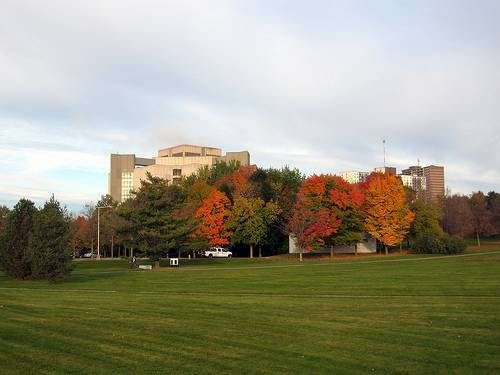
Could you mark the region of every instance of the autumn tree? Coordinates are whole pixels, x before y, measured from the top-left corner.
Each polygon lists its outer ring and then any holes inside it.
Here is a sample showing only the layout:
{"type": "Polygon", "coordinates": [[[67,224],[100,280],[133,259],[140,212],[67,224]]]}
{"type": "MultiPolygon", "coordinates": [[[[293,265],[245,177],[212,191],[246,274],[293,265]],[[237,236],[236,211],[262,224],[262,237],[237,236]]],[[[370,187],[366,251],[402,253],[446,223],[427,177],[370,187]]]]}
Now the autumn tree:
{"type": "Polygon", "coordinates": [[[474,218],[472,215],[472,211],[469,203],[469,199],[466,195],[454,194],[452,195],[447,195],[442,199],[443,207],[443,217],[441,221],[441,224],[444,230],[449,234],[456,235],[464,238],[472,236],[474,233],[474,218]]]}
{"type": "Polygon", "coordinates": [[[486,195],[487,203],[487,207],[491,214],[491,222],[494,229],[493,235],[500,235],[500,193],[496,193],[495,191],[491,191],[486,195]]]}
{"type": "Polygon", "coordinates": [[[364,213],[365,213],[365,228],[367,232],[384,245],[386,255],[388,252],[388,246],[394,246],[401,243],[406,235],[414,218],[414,214],[406,204],[405,193],[401,180],[397,177],[390,174],[372,173],[368,178],[366,183],[364,213]]]}
{"type": "Polygon", "coordinates": [[[209,185],[213,185],[217,181],[224,178],[224,177],[232,174],[236,171],[240,169],[240,162],[232,160],[228,162],[222,161],[218,161],[215,165],[209,166],[204,166],[200,168],[197,172],[191,175],[184,178],[183,182],[186,187],[189,187],[197,182],[201,181],[209,185]]]}
{"type": "Polygon", "coordinates": [[[230,211],[230,201],[224,193],[214,189],[206,199],[204,199],[202,205],[196,212],[195,218],[199,220],[199,225],[196,234],[200,235],[206,239],[211,246],[224,246],[229,244],[231,232],[227,229],[227,221],[230,211]]]}
{"type": "Polygon", "coordinates": [[[360,208],[363,201],[363,192],[356,186],[348,183],[338,176],[328,175],[314,175],[305,180],[300,188],[290,223],[290,230],[295,236],[300,247],[311,250],[327,246],[333,251],[333,246],[337,245],[354,244],[362,239],[363,223],[360,208]]]}
{"type": "Polygon", "coordinates": [[[89,240],[89,229],[90,223],[88,219],[82,215],[79,215],[71,220],[72,239],[74,249],[80,249],[91,248],[87,245],[89,244],[88,238],[89,240]]]}
{"type": "Polygon", "coordinates": [[[476,236],[477,241],[477,245],[480,246],[480,237],[483,236],[487,237],[496,234],[498,228],[495,228],[493,224],[493,217],[492,213],[488,208],[488,202],[486,196],[480,191],[472,194],[469,200],[474,221],[474,229],[476,236]]]}

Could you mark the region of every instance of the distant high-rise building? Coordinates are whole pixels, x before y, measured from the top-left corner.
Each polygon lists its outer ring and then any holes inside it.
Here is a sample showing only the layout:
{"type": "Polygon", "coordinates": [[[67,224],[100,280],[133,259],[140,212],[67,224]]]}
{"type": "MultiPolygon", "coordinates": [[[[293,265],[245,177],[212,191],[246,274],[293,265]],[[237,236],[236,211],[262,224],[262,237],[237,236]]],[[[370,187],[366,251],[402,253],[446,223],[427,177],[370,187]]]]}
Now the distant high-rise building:
{"type": "Polygon", "coordinates": [[[364,182],[368,176],[370,172],[350,171],[346,171],[348,172],[344,172],[340,173],[340,177],[341,177],[346,181],[350,183],[355,183],[364,182]]]}
{"type": "Polygon", "coordinates": [[[400,174],[402,175],[399,175],[404,186],[406,186],[410,188],[420,195],[425,191],[426,187],[426,178],[422,176],[412,175],[400,174]]]}
{"type": "Polygon", "coordinates": [[[375,172],[380,173],[385,173],[389,174],[396,175],[396,168],[394,167],[387,167],[383,166],[385,167],[378,167],[374,169],[375,172]]]}
{"type": "Polygon", "coordinates": [[[423,174],[425,178],[426,182],[426,190],[425,197],[428,202],[436,202],[445,195],[445,187],[444,166],[439,166],[431,165],[423,168],[423,174]]]}
{"type": "Polygon", "coordinates": [[[413,176],[423,176],[423,168],[420,166],[410,166],[409,168],[405,169],[402,170],[402,175],[413,176]]]}
{"type": "Polygon", "coordinates": [[[201,167],[214,165],[221,160],[227,162],[234,161],[239,162],[241,166],[246,166],[250,164],[250,155],[248,151],[234,152],[228,152],[224,156],[219,148],[189,145],[180,145],[178,146],[162,149],[158,151],[158,156],[154,158],[138,158],[133,154],[111,154],[111,160],[109,178],[109,193],[114,200],[122,202],[131,197],[131,191],[139,189],[141,181],[147,179],[147,172],[153,176],[163,178],[172,183],[176,182],[183,176],[188,176],[198,171],[201,167]]]}
{"type": "Polygon", "coordinates": [[[400,177],[402,181],[404,186],[410,187],[413,190],[420,196],[422,196],[426,189],[426,180],[423,174],[423,168],[420,166],[411,166],[408,168],[402,170],[400,177]]]}

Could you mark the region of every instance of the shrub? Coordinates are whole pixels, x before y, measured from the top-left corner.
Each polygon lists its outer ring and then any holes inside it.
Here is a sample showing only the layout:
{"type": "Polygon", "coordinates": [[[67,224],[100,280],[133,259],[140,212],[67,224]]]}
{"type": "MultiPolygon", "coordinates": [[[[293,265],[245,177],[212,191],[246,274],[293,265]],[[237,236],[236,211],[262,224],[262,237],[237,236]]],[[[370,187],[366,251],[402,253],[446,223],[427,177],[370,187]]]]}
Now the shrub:
{"type": "Polygon", "coordinates": [[[441,231],[433,230],[427,230],[416,236],[413,246],[414,251],[418,253],[437,254],[455,254],[463,252],[466,246],[465,242],[460,238],[456,236],[451,236],[441,231]]]}
{"type": "Polygon", "coordinates": [[[465,251],[466,245],[465,241],[461,238],[457,236],[446,235],[447,239],[446,244],[446,253],[449,254],[454,254],[461,253],[465,251]]]}

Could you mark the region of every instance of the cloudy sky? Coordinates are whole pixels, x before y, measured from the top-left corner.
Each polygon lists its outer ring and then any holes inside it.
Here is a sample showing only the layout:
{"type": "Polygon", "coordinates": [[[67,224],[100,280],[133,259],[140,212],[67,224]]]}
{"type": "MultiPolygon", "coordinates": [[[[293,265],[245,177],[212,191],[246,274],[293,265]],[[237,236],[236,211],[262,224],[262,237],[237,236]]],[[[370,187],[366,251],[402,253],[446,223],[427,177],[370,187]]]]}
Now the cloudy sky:
{"type": "Polygon", "coordinates": [[[51,194],[75,211],[106,193],[110,153],[121,152],[151,158],[158,149],[182,143],[209,145],[228,151],[249,150],[252,162],[262,167],[296,166],[305,173],[337,173],[348,170],[370,170],[383,164],[382,139],[386,140],[387,164],[400,169],[417,163],[445,165],[446,187],[457,193],[500,190],[500,1],[461,0],[371,1],[277,1],[186,1],[134,1],[0,0],[0,204],[11,206],[23,196],[42,204],[51,194]]]}

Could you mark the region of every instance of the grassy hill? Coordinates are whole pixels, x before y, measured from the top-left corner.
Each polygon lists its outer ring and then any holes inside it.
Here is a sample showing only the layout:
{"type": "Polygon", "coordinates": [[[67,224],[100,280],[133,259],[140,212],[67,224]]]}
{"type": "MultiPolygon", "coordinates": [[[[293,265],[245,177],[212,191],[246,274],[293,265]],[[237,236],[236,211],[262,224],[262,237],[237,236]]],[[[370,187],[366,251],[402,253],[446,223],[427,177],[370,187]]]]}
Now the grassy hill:
{"type": "Polygon", "coordinates": [[[500,373],[500,245],[482,253],[478,251],[455,257],[426,256],[341,258],[335,261],[311,260],[300,263],[293,259],[264,259],[196,260],[177,269],[163,268],[159,271],[130,271],[126,261],[75,261],[75,270],[68,281],[58,284],[12,281],[0,273],[0,367],[3,374],[22,373],[288,373],[500,373]]]}

